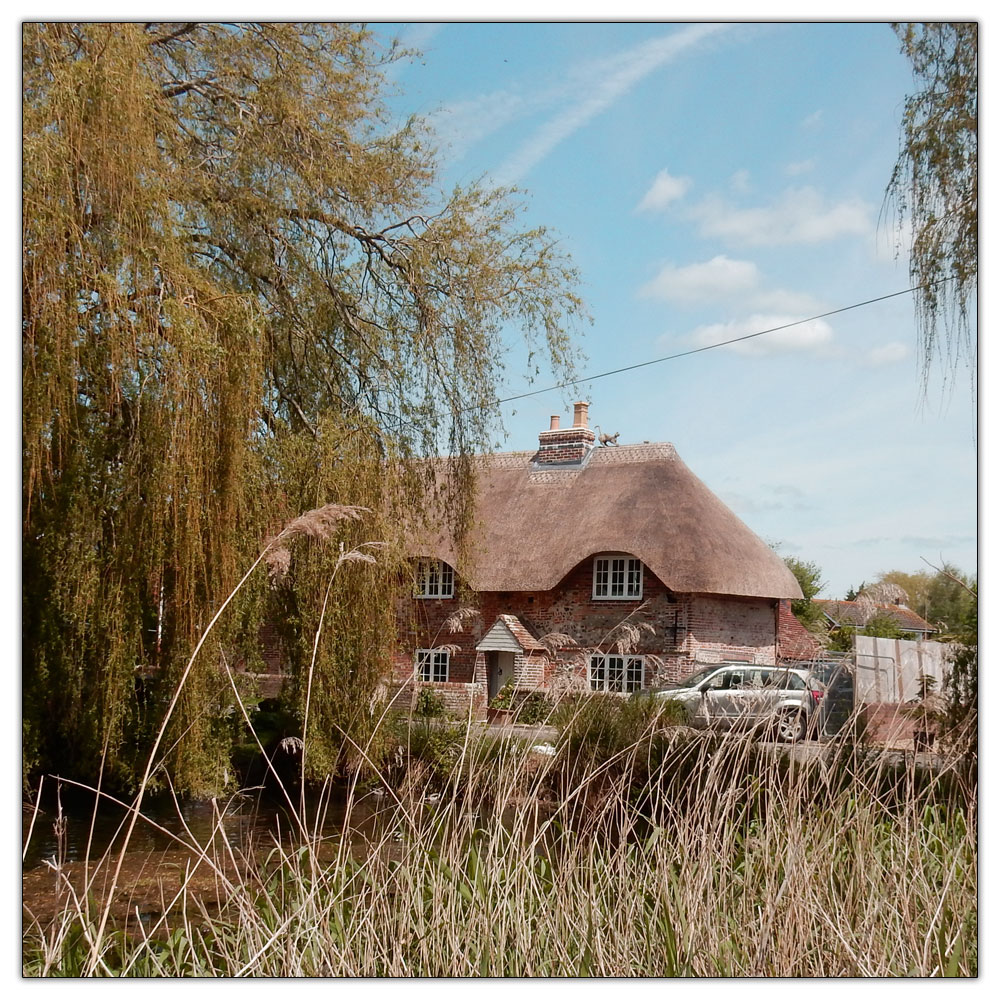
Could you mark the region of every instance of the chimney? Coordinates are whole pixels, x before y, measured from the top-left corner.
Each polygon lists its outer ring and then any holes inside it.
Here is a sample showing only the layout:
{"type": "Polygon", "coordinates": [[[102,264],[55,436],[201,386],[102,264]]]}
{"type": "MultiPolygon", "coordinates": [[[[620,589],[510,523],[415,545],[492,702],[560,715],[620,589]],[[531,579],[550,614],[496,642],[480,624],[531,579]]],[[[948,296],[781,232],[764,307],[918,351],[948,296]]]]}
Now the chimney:
{"type": "Polygon", "coordinates": [[[595,433],[587,427],[589,402],[576,402],[574,406],[574,420],[572,428],[560,429],[560,418],[557,414],[550,417],[550,429],[539,433],[539,448],[534,462],[539,465],[564,466],[580,465],[594,445],[595,433]]]}

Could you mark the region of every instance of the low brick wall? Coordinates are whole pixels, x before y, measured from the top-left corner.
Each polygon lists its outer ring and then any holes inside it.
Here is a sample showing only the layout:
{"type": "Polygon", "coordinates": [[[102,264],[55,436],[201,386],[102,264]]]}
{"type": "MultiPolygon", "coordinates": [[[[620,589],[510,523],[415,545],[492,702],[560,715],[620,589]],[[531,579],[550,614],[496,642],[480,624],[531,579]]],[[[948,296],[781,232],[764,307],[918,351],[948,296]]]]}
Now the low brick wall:
{"type": "Polygon", "coordinates": [[[405,683],[395,685],[389,689],[388,696],[393,708],[397,710],[410,711],[414,710],[420,690],[429,689],[440,699],[446,712],[453,716],[467,716],[471,708],[473,718],[485,718],[487,693],[484,685],[473,683],[450,682],[442,683],[425,683],[410,681],[405,683]]]}

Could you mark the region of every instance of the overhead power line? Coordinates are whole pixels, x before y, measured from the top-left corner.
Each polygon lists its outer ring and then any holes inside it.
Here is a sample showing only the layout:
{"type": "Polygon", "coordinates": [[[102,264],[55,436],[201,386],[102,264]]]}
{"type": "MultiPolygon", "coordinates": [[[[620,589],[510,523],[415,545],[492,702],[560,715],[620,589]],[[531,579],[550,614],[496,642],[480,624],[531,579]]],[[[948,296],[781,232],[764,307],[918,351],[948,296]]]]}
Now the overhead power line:
{"type": "Polygon", "coordinates": [[[880,302],[911,293],[952,279],[950,276],[942,279],[855,303],[819,314],[727,340],[612,370],[507,397],[497,401],[498,405],[619,374],[745,341],[880,302]]]}

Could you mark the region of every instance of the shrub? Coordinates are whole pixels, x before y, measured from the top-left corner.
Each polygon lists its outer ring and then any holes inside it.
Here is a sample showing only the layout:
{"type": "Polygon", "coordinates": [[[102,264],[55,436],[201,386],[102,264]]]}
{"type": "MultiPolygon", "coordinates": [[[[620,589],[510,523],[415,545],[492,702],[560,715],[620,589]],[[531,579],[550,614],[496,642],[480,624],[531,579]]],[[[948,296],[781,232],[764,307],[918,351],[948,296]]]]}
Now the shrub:
{"type": "Polygon", "coordinates": [[[543,692],[533,691],[524,696],[518,705],[516,711],[516,718],[519,723],[530,725],[546,722],[551,716],[554,706],[543,692]]]}
{"type": "Polygon", "coordinates": [[[422,687],[417,696],[413,714],[422,718],[439,718],[445,715],[445,706],[442,697],[430,687],[422,687]]]}

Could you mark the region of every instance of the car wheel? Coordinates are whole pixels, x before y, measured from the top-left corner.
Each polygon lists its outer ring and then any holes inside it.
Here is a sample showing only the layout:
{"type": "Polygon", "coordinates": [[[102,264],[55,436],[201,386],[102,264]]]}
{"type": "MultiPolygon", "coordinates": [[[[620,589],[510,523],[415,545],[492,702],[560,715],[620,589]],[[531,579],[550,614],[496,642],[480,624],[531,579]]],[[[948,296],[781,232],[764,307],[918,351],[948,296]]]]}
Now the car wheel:
{"type": "Polygon", "coordinates": [[[799,742],[804,739],[806,732],[806,717],[800,712],[786,712],[779,717],[776,726],[776,734],[779,741],[789,743],[799,742]]]}

